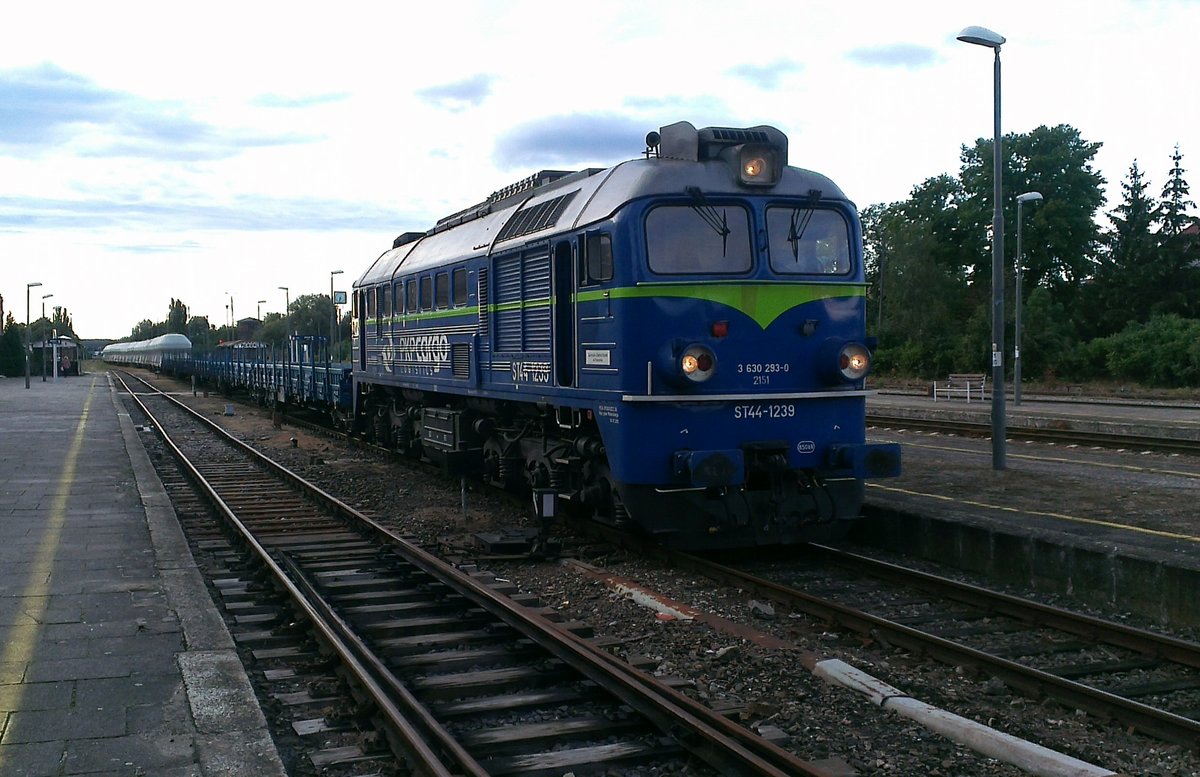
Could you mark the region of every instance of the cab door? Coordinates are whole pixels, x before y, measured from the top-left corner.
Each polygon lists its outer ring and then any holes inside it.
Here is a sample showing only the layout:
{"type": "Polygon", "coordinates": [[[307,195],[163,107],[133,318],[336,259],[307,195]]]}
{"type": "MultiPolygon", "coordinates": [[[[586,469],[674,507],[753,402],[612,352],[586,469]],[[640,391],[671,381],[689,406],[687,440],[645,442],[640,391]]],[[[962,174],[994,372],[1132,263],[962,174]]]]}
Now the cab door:
{"type": "Polygon", "coordinates": [[[574,268],[575,264],[572,243],[565,240],[558,243],[555,248],[553,268],[553,295],[554,357],[556,382],[559,386],[569,387],[575,384],[575,324],[574,293],[575,283],[574,268]]]}

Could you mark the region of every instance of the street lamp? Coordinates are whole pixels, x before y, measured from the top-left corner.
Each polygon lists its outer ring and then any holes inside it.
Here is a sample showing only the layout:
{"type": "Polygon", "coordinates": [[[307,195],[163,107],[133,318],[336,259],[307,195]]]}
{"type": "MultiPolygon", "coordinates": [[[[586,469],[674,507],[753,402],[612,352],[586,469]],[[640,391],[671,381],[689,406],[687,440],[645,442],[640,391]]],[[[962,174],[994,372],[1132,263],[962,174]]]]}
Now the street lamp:
{"type": "Polygon", "coordinates": [[[290,337],[290,302],[289,287],[283,286],[279,286],[278,289],[285,291],[285,335],[290,337]]]}
{"type": "Polygon", "coordinates": [[[992,457],[994,470],[1004,470],[1006,465],[1005,458],[1005,384],[1003,364],[1004,311],[1003,222],[1002,200],[1001,119],[1001,71],[1000,50],[1006,39],[993,31],[977,26],[970,26],[963,29],[957,37],[959,41],[991,48],[994,52],[994,125],[993,131],[994,201],[992,256],[992,356],[993,394],[991,423],[992,431],[992,457]]]}
{"type": "Polygon", "coordinates": [[[30,289],[34,287],[39,287],[43,284],[39,282],[27,283],[27,310],[25,336],[25,388],[30,389],[30,371],[29,358],[31,349],[30,342],[30,289]]]}
{"type": "Polygon", "coordinates": [[[330,271],[330,288],[331,310],[331,318],[330,341],[334,349],[331,353],[331,363],[335,357],[333,355],[336,351],[338,334],[337,331],[337,307],[334,303],[334,276],[338,274],[342,274],[343,270],[330,271]]]}
{"type": "Polygon", "coordinates": [[[1029,202],[1041,201],[1044,197],[1038,192],[1028,192],[1020,195],[1016,198],[1017,204],[1017,243],[1015,275],[1015,287],[1014,366],[1014,404],[1019,406],[1021,402],[1021,353],[1022,333],[1021,324],[1022,302],[1022,271],[1023,263],[1022,240],[1022,207],[1024,203],[1029,202]]]}
{"type": "MultiPolygon", "coordinates": [[[[44,324],[43,327],[42,347],[43,359],[43,363],[42,382],[46,382],[46,370],[47,372],[45,354],[46,350],[45,346],[46,342],[44,324]]],[[[42,295],[42,305],[41,320],[45,321],[45,299],[55,296],[52,293],[48,294],[42,295]]]]}

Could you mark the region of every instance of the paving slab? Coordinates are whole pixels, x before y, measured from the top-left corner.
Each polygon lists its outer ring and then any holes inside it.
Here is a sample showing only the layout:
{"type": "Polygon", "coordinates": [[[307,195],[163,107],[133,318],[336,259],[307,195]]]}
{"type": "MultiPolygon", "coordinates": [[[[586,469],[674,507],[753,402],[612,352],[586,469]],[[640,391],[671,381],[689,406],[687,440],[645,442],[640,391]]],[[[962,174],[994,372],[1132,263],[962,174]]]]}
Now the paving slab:
{"type": "Polygon", "coordinates": [[[166,777],[280,777],[285,773],[231,639],[204,586],[170,504],[108,376],[97,373],[25,385],[21,380],[0,379],[0,776],[159,775],[166,777]]]}

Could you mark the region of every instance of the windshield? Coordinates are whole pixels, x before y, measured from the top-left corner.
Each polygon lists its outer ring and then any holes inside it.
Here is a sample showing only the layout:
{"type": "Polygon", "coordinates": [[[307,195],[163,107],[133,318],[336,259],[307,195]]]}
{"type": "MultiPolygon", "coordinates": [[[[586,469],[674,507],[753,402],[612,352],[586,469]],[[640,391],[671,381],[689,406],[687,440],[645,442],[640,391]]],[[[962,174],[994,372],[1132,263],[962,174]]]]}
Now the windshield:
{"type": "Polygon", "coordinates": [[[653,208],[646,217],[646,235],[649,266],[655,272],[665,274],[731,274],[744,273],[750,269],[752,255],[748,212],[741,205],[713,204],[699,198],[693,204],[661,206],[653,208]]]}
{"type": "Polygon", "coordinates": [[[777,273],[796,274],[842,275],[851,272],[851,259],[849,249],[849,226],[841,214],[836,211],[803,206],[775,207],[767,209],[767,228],[769,245],[770,267],[777,273]]]}

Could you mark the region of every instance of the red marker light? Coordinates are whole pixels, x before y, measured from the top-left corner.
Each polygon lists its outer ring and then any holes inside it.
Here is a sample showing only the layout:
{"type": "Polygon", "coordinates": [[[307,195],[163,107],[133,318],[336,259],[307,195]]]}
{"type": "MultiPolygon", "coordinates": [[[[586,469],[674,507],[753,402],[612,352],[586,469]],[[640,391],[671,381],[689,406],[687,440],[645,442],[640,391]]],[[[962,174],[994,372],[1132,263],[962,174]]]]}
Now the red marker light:
{"type": "Polygon", "coordinates": [[[712,323],[710,329],[712,336],[720,338],[727,336],[729,327],[728,321],[717,321],[712,323]]]}

